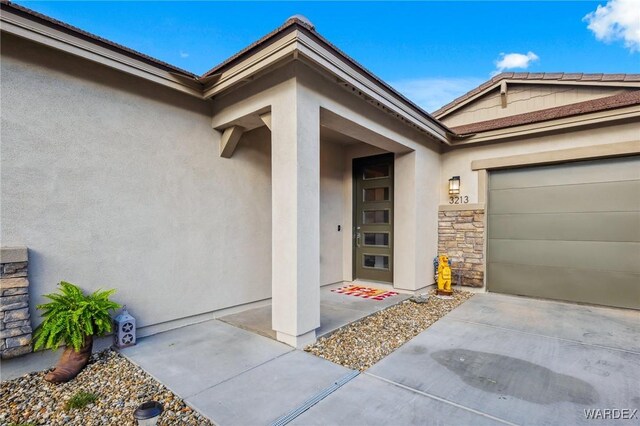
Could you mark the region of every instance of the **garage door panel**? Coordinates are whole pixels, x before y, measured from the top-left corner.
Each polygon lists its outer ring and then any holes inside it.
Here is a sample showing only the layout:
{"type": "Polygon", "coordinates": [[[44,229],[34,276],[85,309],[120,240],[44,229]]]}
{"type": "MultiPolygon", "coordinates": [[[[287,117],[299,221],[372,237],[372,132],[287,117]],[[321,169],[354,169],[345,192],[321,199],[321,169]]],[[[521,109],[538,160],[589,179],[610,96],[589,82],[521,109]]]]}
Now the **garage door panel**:
{"type": "Polygon", "coordinates": [[[638,166],[638,157],[628,157],[615,159],[579,162],[572,165],[563,164],[522,169],[516,169],[492,172],[492,189],[520,188],[544,186],[552,186],[617,181],[640,180],[640,170],[638,166]],[[568,166],[571,170],[568,174],[568,166]]]}
{"type": "Polygon", "coordinates": [[[589,269],[575,269],[525,265],[516,265],[490,262],[487,266],[487,277],[492,284],[491,291],[528,296],[571,301],[620,307],[627,308],[640,309],[640,275],[627,272],[616,272],[596,271],[589,269]]]}
{"type": "Polygon", "coordinates": [[[636,212],[589,212],[585,213],[559,213],[537,214],[504,214],[488,216],[488,238],[507,239],[542,240],[636,242],[640,242],[640,218],[636,212]]]}
{"type": "Polygon", "coordinates": [[[624,181],[622,182],[614,182],[583,184],[565,186],[537,187],[516,189],[490,190],[490,197],[489,214],[543,213],[578,212],[623,211],[638,211],[640,207],[640,181],[624,181]]]}
{"type": "Polygon", "coordinates": [[[489,196],[487,210],[487,283],[489,291],[640,309],[640,156],[489,172],[489,196]]]}
{"type": "Polygon", "coordinates": [[[491,254],[491,262],[589,269],[593,270],[624,271],[640,273],[640,243],[633,243],[585,241],[516,240],[492,239],[488,241],[488,249],[491,254]]]}

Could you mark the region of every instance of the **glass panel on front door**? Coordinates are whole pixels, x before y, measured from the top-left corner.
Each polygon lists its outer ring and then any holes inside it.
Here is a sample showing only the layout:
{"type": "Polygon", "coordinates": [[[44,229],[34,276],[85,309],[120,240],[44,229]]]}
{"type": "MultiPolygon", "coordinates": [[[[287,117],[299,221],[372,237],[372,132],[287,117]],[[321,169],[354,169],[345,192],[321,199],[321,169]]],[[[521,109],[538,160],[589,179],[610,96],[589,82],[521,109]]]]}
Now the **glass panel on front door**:
{"type": "Polygon", "coordinates": [[[375,188],[370,188],[364,189],[363,197],[365,202],[388,201],[389,199],[389,192],[390,194],[389,188],[383,187],[377,187],[375,188]]]}
{"type": "Polygon", "coordinates": [[[364,260],[364,267],[368,268],[387,269],[389,268],[389,256],[375,255],[366,254],[363,256],[364,260]]]}
{"type": "Polygon", "coordinates": [[[389,233],[364,233],[364,245],[369,246],[382,246],[384,247],[389,246],[389,233]]]}
{"type": "Polygon", "coordinates": [[[373,281],[392,282],[393,275],[393,153],[378,156],[353,159],[354,195],[353,264],[354,278],[373,281]]]}
{"type": "Polygon", "coordinates": [[[363,213],[363,224],[388,224],[389,222],[390,214],[389,210],[365,210],[363,213]]]}
{"type": "Polygon", "coordinates": [[[364,180],[368,180],[375,179],[385,178],[389,177],[390,165],[386,164],[376,164],[374,165],[370,165],[364,167],[362,175],[364,180]]]}

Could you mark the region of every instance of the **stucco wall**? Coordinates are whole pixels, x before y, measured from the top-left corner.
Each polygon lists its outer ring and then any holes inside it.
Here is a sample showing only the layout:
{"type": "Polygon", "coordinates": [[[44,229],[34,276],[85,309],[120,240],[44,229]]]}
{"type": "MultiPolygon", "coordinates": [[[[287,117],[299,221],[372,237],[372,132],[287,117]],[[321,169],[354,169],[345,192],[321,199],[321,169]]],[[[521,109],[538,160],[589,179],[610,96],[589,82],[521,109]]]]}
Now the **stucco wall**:
{"type": "Polygon", "coordinates": [[[218,157],[219,136],[211,129],[211,105],[109,69],[3,34],[1,70],[2,85],[1,176],[1,244],[29,246],[32,305],[43,302],[42,293],[53,292],[58,281],[69,280],[89,291],[98,288],[117,288],[116,300],[127,305],[142,327],[266,298],[271,296],[271,201],[269,132],[263,127],[245,135],[231,160],[218,157]]]}
{"type": "Polygon", "coordinates": [[[442,118],[442,122],[451,127],[535,111],[614,95],[630,89],[615,87],[557,85],[509,84],[507,92],[507,105],[503,109],[500,92],[498,88],[452,113],[442,118]]]}
{"type": "Polygon", "coordinates": [[[448,179],[456,175],[461,177],[461,196],[468,196],[469,203],[478,203],[478,172],[471,170],[471,162],[475,160],[488,159],[516,155],[522,155],[566,149],[614,143],[638,141],[638,123],[628,123],[590,128],[536,137],[531,137],[514,141],[506,141],[478,146],[471,146],[455,149],[445,153],[441,157],[440,194],[440,204],[449,204],[448,185],[448,179]]]}
{"type": "Polygon", "coordinates": [[[344,207],[345,201],[343,192],[344,164],[344,145],[321,140],[320,149],[320,284],[324,285],[343,281],[343,235],[350,232],[344,228],[344,207]],[[337,231],[340,225],[341,230],[337,231]]]}

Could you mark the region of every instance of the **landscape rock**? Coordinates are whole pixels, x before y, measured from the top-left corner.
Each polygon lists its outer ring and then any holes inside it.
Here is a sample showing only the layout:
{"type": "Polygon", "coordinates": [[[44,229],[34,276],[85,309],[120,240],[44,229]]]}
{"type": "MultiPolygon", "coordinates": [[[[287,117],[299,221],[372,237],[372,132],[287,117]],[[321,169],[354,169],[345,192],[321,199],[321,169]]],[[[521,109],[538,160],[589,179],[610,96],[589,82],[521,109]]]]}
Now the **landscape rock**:
{"type": "Polygon", "coordinates": [[[203,426],[211,426],[211,422],[193,410],[160,383],[115,351],[110,349],[93,355],[88,366],[71,382],[55,385],[43,380],[46,371],[28,374],[14,380],[2,382],[0,386],[0,424],[68,425],[77,426],[134,426],[136,422],[133,417],[133,412],[137,406],[148,400],[156,400],[163,404],[164,411],[160,417],[158,424],[162,426],[172,425],[203,426]],[[81,409],[65,410],[65,403],[80,390],[98,395],[97,401],[81,409]]]}
{"type": "Polygon", "coordinates": [[[306,347],[305,351],[351,369],[364,371],[417,335],[459,305],[470,298],[474,294],[464,291],[454,290],[453,297],[449,300],[444,300],[434,297],[435,290],[431,290],[425,303],[418,303],[408,300],[383,310],[339,330],[329,336],[320,338],[315,344],[306,347]]]}

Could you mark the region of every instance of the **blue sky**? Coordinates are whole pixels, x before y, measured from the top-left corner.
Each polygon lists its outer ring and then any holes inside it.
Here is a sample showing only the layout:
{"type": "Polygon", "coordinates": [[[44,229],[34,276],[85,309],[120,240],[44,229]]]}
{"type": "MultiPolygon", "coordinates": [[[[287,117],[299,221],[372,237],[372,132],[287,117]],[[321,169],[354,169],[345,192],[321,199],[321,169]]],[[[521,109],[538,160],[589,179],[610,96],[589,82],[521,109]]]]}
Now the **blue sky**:
{"type": "Polygon", "coordinates": [[[429,111],[434,110],[486,80],[496,71],[640,73],[640,0],[607,0],[596,2],[372,2],[90,2],[17,1],[22,5],[200,75],[280,25],[291,15],[303,14],[311,20],[321,34],[363,65],[429,111]]]}

